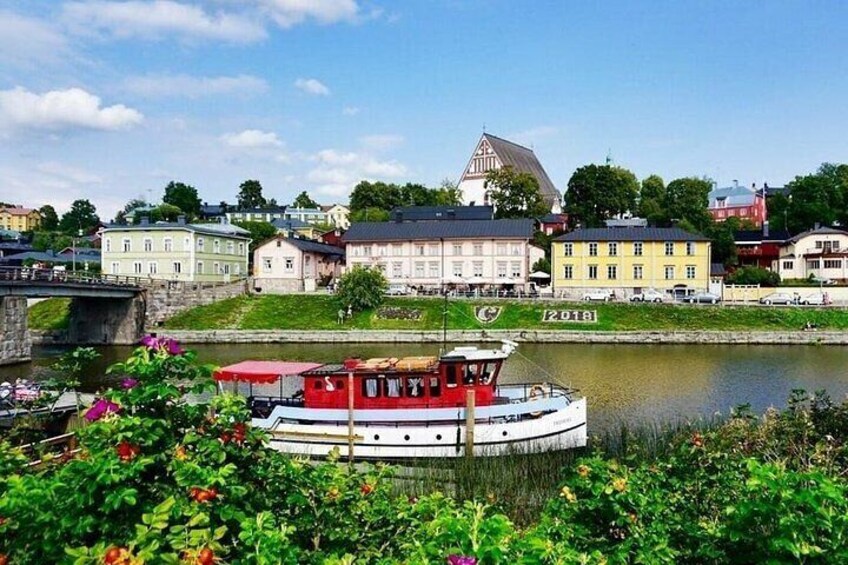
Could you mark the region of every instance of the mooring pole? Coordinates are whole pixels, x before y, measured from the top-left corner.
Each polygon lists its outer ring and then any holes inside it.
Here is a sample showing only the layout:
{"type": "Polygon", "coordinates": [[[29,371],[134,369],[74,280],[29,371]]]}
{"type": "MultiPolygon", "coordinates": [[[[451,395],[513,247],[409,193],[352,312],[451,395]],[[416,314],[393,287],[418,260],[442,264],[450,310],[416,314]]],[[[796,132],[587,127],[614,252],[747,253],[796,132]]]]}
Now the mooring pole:
{"type": "Polygon", "coordinates": [[[475,415],[475,391],[473,388],[466,391],[466,431],[465,454],[467,458],[473,458],[474,454],[474,437],[475,415]]]}
{"type": "Polygon", "coordinates": [[[348,375],[348,452],[348,461],[350,466],[353,467],[354,461],[354,443],[355,439],[354,430],[354,376],[353,372],[349,372],[348,375]]]}

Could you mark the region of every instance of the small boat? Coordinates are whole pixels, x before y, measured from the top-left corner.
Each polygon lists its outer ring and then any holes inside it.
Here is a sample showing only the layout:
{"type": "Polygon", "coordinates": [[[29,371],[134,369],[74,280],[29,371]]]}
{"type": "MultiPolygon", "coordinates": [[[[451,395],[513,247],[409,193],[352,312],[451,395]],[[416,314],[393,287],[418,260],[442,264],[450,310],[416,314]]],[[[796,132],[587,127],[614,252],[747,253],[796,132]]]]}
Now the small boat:
{"type": "Polygon", "coordinates": [[[252,425],[269,431],[272,445],[280,451],[313,457],[324,457],[336,448],[345,457],[352,446],[355,458],[378,459],[439,458],[466,455],[466,448],[476,456],[501,455],[512,452],[528,453],[586,446],[586,398],[575,398],[575,391],[547,383],[528,385],[498,385],[498,380],[505,360],[517,349],[517,343],[504,340],[500,349],[458,347],[438,357],[348,359],[339,364],[329,364],[271,361],[246,361],[217,370],[215,377],[223,391],[229,381],[235,389],[246,382],[249,405],[253,413],[252,425]]]}

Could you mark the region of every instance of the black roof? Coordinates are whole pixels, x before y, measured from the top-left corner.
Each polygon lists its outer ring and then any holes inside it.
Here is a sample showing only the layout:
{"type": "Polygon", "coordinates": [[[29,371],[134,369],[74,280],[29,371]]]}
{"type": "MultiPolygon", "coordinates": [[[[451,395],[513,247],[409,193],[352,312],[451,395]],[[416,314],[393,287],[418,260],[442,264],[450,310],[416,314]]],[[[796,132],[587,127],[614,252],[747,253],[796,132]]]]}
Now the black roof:
{"type": "Polygon", "coordinates": [[[395,221],[399,220],[406,221],[433,221],[456,220],[492,220],[494,215],[494,210],[492,206],[410,206],[406,207],[397,207],[392,210],[391,215],[391,219],[395,221]]]}
{"type": "Polygon", "coordinates": [[[716,277],[721,276],[725,276],[727,273],[725,266],[721,263],[711,263],[710,268],[710,276],[716,277]]]}
{"type": "Polygon", "coordinates": [[[737,243],[753,243],[765,241],[771,241],[782,242],[788,240],[791,236],[787,230],[770,230],[768,236],[764,236],[762,230],[741,230],[734,233],[734,241],[737,243]]]}
{"type": "Polygon", "coordinates": [[[344,256],[344,250],[338,247],[310,240],[295,238],[280,238],[284,241],[303,251],[323,254],[328,255],[344,256]]]}
{"type": "Polygon", "coordinates": [[[813,235],[848,235],[848,231],[831,227],[819,227],[814,229],[808,230],[798,234],[791,238],[792,243],[796,242],[805,237],[813,235]]]}
{"type": "Polygon", "coordinates": [[[566,214],[559,214],[549,213],[545,215],[538,218],[538,221],[542,223],[563,223],[568,220],[566,214]]]}
{"type": "Polygon", "coordinates": [[[578,229],[558,237],[553,241],[709,241],[708,237],[688,232],[678,227],[666,228],[646,227],[642,228],[638,227],[628,228],[596,228],[578,229]]]}
{"type": "Polygon", "coordinates": [[[365,222],[352,224],[342,239],[345,243],[361,241],[396,241],[480,238],[497,239],[532,239],[534,231],[534,219],[502,219],[501,220],[453,221],[449,220],[434,222],[365,222]]]}

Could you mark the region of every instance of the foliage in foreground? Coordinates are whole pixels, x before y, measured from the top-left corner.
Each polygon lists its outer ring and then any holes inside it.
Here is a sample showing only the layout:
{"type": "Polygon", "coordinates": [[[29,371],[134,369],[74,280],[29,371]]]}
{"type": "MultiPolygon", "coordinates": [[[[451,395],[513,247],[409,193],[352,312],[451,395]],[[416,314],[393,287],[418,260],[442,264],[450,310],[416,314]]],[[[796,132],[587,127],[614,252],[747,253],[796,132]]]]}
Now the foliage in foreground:
{"type": "Polygon", "coordinates": [[[92,422],[80,434],[80,452],[39,470],[21,472],[22,456],[8,446],[0,447],[0,557],[9,563],[146,564],[266,564],[623,563],[835,563],[848,561],[848,488],[845,481],[848,405],[834,405],[824,396],[795,395],[785,413],[771,412],[760,420],[743,411],[711,430],[677,434],[658,457],[648,456],[635,444],[616,459],[600,454],[584,455],[562,469],[562,483],[535,523],[521,529],[499,510],[498,501],[457,500],[438,492],[415,499],[399,493],[388,467],[375,466],[358,473],[334,462],[312,465],[268,449],[266,435],[248,426],[249,413],[242,399],[228,395],[215,396],[209,403],[186,403],[185,393],[201,394],[211,389],[211,367],[200,365],[173,341],[149,339],[124,363],[111,370],[126,377],[118,389],[107,391],[85,416],[92,422]]]}

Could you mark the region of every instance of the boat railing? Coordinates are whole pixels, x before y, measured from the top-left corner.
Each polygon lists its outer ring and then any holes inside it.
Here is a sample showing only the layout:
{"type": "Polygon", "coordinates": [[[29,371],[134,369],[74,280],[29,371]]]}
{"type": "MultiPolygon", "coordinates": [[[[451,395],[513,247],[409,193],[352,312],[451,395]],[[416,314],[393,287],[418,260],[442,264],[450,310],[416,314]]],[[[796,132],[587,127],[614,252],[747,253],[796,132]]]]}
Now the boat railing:
{"type": "Polygon", "coordinates": [[[521,389],[521,395],[514,397],[510,396],[510,403],[520,403],[537,398],[556,398],[565,397],[571,400],[577,389],[568,388],[558,385],[550,383],[540,383],[526,384],[515,384],[499,385],[497,390],[512,389],[521,389]]]}

